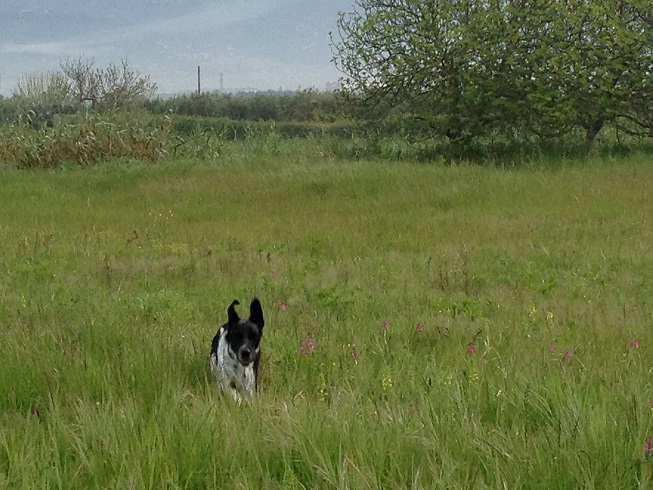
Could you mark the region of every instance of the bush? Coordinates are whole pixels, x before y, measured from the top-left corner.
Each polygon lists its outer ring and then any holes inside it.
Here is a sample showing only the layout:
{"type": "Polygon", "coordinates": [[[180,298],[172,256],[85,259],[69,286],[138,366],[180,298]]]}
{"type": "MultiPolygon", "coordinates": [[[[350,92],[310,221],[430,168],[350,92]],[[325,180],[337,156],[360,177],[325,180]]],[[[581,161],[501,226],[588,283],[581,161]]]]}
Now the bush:
{"type": "Polygon", "coordinates": [[[147,161],[158,161],[166,156],[170,129],[170,118],[149,118],[140,120],[120,115],[113,117],[95,115],[87,117],[72,117],[63,123],[55,126],[36,130],[26,123],[21,123],[5,127],[0,133],[0,161],[19,169],[32,168],[53,169],[66,161],[82,166],[87,166],[100,162],[123,158],[147,161]]]}

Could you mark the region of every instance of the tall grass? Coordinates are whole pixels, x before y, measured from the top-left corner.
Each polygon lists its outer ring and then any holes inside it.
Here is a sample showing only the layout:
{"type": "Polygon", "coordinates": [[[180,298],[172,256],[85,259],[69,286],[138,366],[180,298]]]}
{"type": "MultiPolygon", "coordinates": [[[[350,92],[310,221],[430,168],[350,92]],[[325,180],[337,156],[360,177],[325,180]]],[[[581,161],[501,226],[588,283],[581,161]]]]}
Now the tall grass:
{"type": "Polygon", "coordinates": [[[503,170],[491,167],[425,165],[371,161],[345,162],[328,157],[257,156],[256,151],[227,161],[180,160],[155,166],[115,164],[81,170],[68,168],[48,173],[7,171],[2,174],[0,228],[0,300],[0,488],[650,488],[653,456],[643,446],[653,434],[650,331],[653,306],[652,168],[645,159],[598,160],[583,164],[503,170]],[[266,319],[260,393],[256,405],[241,407],[219,397],[206,367],[209,343],[235,297],[246,303],[255,294],[262,300],[266,319]]]}
{"type": "Polygon", "coordinates": [[[45,125],[32,110],[22,115],[15,124],[0,126],[0,166],[21,169],[50,169],[74,166],[86,167],[121,160],[125,162],[169,162],[181,159],[220,160],[224,162],[238,162],[244,159],[261,159],[270,156],[318,160],[328,157],[338,160],[379,160],[388,161],[407,160],[416,162],[457,164],[464,162],[510,167],[584,159],[588,157],[614,158],[652,153],[651,138],[633,138],[609,129],[603,130],[590,149],[582,133],[573,133],[553,140],[530,137],[526,135],[497,135],[465,141],[453,141],[433,133],[430,128],[406,126],[390,119],[380,124],[351,120],[291,122],[259,121],[181,115],[177,114],[155,115],[142,112],[118,110],[96,114],[57,115],[59,123],[49,120],[50,126],[45,125]]]}
{"type": "Polygon", "coordinates": [[[118,113],[110,117],[104,115],[70,116],[66,123],[38,129],[33,128],[28,116],[23,118],[15,125],[0,127],[0,162],[19,169],[49,169],[73,165],[85,167],[118,159],[154,162],[163,159],[166,155],[169,147],[170,119],[166,117],[154,118],[133,117],[131,113],[118,113]]]}

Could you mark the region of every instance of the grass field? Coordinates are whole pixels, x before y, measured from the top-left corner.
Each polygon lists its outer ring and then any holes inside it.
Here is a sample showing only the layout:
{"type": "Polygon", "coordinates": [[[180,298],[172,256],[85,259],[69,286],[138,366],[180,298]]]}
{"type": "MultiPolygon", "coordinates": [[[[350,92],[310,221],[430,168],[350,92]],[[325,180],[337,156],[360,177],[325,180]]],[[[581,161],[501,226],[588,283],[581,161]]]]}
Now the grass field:
{"type": "Polygon", "coordinates": [[[652,488],[653,482],[653,345],[653,164],[645,157],[512,169],[300,158],[296,161],[271,156],[219,162],[180,161],[158,165],[124,164],[48,172],[3,171],[0,177],[0,358],[0,488],[192,488],[543,488],[652,488]],[[240,407],[220,396],[206,369],[209,344],[233,298],[242,301],[241,314],[254,295],[261,299],[266,317],[260,392],[256,405],[240,407]]]}

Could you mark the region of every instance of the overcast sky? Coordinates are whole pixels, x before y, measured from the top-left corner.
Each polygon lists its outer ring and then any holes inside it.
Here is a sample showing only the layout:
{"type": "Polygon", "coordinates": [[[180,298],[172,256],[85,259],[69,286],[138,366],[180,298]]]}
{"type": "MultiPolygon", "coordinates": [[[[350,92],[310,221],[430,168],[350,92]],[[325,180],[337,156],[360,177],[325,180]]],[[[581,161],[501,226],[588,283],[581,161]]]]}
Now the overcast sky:
{"type": "Polygon", "coordinates": [[[9,95],[22,75],[58,70],[61,59],[94,58],[98,67],[127,58],[131,68],[151,77],[162,94],[193,91],[197,84],[197,65],[201,66],[202,89],[213,90],[220,88],[220,74],[223,73],[224,89],[292,89],[313,87],[321,90],[340,76],[331,61],[332,56],[329,44],[329,31],[335,31],[338,11],[352,11],[354,0],[0,0],[0,94],[9,95]]]}

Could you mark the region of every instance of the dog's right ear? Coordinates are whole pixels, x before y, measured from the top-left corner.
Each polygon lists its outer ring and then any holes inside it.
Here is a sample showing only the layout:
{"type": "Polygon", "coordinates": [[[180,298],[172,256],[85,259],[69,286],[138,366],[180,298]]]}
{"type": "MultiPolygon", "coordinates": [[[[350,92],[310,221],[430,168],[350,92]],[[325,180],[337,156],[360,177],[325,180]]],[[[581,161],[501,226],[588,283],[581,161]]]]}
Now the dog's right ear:
{"type": "Polygon", "coordinates": [[[240,320],[239,316],[235,310],[235,306],[240,304],[238,300],[234,300],[228,308],[227,312],[228,314],[228,321],[229,325],[233,325],[238,323],[240,320]]]}

